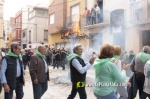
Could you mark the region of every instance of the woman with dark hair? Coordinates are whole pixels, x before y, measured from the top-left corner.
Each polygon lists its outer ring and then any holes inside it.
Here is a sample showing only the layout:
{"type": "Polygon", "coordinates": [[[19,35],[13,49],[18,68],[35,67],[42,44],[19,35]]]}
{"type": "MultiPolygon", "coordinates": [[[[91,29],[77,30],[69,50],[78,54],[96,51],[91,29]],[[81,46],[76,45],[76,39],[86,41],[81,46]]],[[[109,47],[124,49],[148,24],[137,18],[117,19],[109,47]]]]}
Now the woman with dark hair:
{"type": "Polygon", "coordinates": [[[103,46],[102,46],[99,57],[99,59],[95,60],[94,65],[95,73],[95,77],[96,75],[94,85],[95,85],[93,90],[95,95],[97,98],[98,99],[118,99],[116,93],[118,84],[118,82],[121,87],[121,84],[125,83],[126,77],[126,71],[129,67],[129,65],[125,66],[122,67],[122,69],[121,74],[117,68],[116,64],[111,61],[111,59],[114,55],[114,47],[108,44],[107,44],[103,46]]]}

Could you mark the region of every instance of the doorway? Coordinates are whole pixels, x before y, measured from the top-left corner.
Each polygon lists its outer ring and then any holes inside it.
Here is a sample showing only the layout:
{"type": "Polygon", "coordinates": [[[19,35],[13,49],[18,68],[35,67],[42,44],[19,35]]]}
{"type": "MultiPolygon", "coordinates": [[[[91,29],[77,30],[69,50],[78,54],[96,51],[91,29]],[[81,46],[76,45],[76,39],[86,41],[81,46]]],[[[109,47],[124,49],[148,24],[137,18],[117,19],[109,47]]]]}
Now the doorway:
{"type": "Polygon", "coordinates": [[[150,46],[150,30],[145,30],[143,31],[142,32],[142,44],[143,46],[147,45],[150,46]]]}

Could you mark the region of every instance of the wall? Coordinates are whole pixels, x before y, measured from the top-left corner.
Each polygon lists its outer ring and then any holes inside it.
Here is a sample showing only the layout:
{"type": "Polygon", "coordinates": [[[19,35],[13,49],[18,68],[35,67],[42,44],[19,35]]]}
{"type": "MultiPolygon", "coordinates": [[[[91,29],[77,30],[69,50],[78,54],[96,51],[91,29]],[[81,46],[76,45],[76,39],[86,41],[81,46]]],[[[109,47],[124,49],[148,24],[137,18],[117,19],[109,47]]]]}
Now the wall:
{"type": "MultiPolygon", "coordinates": [[[[36,44],[41,44],[39,43],[43,42],[45,43],[44,44],[48,45],[48,40],[47,42],[44,42],[44,35],[44,30],[48,30],[48,15],[42,15],[41,13],[41,15],[38,13],[36,13],[36,14],[33,18],[29,19],[28,23],[27,32],[27,43],[32,43],[27,45],[30,46],[28,45],[32,45],[32,47],[35,47],[36,44]],[[29,31],[31,31],[31,41],[29,41],[29,31]]],[[[39,10],[36,9],[35,11],[37,11],[35,12],[39,11],[42,12],[40,11],[48,12],[44,10],[43,10],[39,8],[38,7],[39,10]]]]}
{"type": "MultiPolygon", "coordinates": [[[[86,1],[87,0],[76,0],[69,2],[71,0],[67,0],[68,4],[67,2],[67,16],[68,18],[71,14],[71,6],[73,6],[79,3],[80,6],[79,7],[80,15],[83,15],[85,13],[86,1]]],[[[92,1],[93,0],[91,0],[91,1],[92,1]]]]}
{"type": "Polygon", "coordinates": [[[65,0],[54,0],[50,6],[49,9],[49,20],[48,21],[49,29],[48,29],[50,34],[56,33],[60,30],[56,27],[64,27],[65,26],[66,18],[66,3],[62,3],[67,1],[65,0]],[[50,24],[50,15],[53,14],[54,14],[54,24],[50,24]]]}
{"type": "Polygon", "coordinates": [[[15,26],[13,28],[13,33],[12,31],[13,35],[12,33],[13,37],[13,42],[21,42],[21,36],[22,24],[21,25],[22,21],[22,11],[20,9],[20,11],[16,13],[15,22],[15,26]],[[18,20],[18,21],[17,22],[17,20],[18,20]]]}
{"type": "Polygon", "coordinates": [[[36,42],[37,35],[36,34],[37,30],[37,26],[35,22],[35,18],[32,19],[28,21],[27,32],[27,40],[28,42],[26,43],[32,42],[36,42]],[[29,41],[29,31],[31,31],[31,41],[29,41]]]}
{"type": "Polygon", "coordinates": [[[26,6],[28,7],[23,7],[22,10],[22,30],[26,29],[27,28],[28,18],[28,8],[30,7],[26,6]]]}
{"type": "Polygon", "coordinates": [[[4,42],[3,35],[3,27],[4,23],[3,16],[3,3],[5,3],[1,0],[0,1],[0,48],[3,47],[5,47],[6,46],[4,42]]]}
{"type": "Polygon", "coordinates": [[[97,0],[86,0],[86,5],[89,10],[91,10],[92,7],[96,4],[97,4],[97,0]]]}
{"type": "Polygon", "coordinates": [[[67,14],[66,16],[67,12],[67,5],[66,1],[68,0],[52,0],[51,3],[50,8],[49,6],[49,11],[48,24],[49,40],[49,44],[51,47],[53,43],[54,44],[58,43],[63,42],[63,39],[61,39],[61,34],[59,32],[60,28],[64,28],[66,24],[66,20],[67,14]],[[54,24],[50,24],[50,15],[53,14],[54,14],[54,24]]]}
{"type": "Polygon", "coordinates": [[[63,42],[63,39],[61,39],[61,34],[60,33],[57,33],[49,35],[49,42],[50,48],[52,45],[53,44],[63,42]]]}
{"type": "Polygon", "coordinates": [[[48,17],[46,18],[35,18],[35,21],[37,25],[37,42],[41,42],[39,41],[43,42],[44,40],[44,30],[48,30],[48,17]]]}

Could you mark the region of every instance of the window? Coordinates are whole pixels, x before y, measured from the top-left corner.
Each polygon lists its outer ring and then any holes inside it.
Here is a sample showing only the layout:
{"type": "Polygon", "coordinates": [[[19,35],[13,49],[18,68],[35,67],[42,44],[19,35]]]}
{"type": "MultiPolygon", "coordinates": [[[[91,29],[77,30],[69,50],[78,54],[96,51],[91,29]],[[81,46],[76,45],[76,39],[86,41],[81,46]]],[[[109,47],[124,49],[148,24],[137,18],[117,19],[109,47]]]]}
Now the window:
{"type": "Polygon", "coordinates": [[[35,16],[35,11],[33,11],[29,13],[29,19],[35,16]]]}
{"type": "Polygon", "coordinates": [[[48,41],[48,30],[44,30],[44,41],[48,41]]]}
{"type": "Polygon", "coordinates": [[[140,0],[130,0],[130,3],[135,3],[139,1],[140,0]]]}
{"type": "Polygon", "coordinates": [[[23,49],[27,48],[27,45],[25,44],[23,44],[23,49]]]}
{"type": "Polygon", "coordinates": [[[20,21],[20,17],[18,17],[18,25],[20,25],[21,19],[20,21]]]}
{"type": "Polygon", "coordinates": [[[54,21],[55,17],[54,19],[55,16],[56,15],[52,14],[50,16],[50,24],[54,24],[54,21]]]}
{"type": "Polygon", "coordinates": [[[46,14],[43,10],[42,12],[42,16],[45,16],[46,14]]]}
{"type": "Polygon", "coordinates": [[[150,0],[148,0],[148,7],[147,8],[148,18],[150,18],[150,0]]]}
{"type": "Polygon", "coordinates": [[[79,15],[79,5],[79,4],[72,7],[71,8],[71,16],[73,17],[71,17],[73,22],[74,21],[75,21],[78,16],[76,15],[79,15]]]}
{"type": "Polygon", "coordinates": [[[9,41],[9,37],[7,37],[7,41],[9,41]]]}
{"type": "Polygon", "coordinates": [[[21,31],[22,30],[18,29],[18,38],[21,38],[21,31]]]}
{"type": "Polygon", "coordinates": [[[16,19],[16,25],[18,25],[18,19],[16,19]]]}
{"type": "Polygon", "coordinates": [[[29,42],[31,42],[31,29],[29,32],[29,42]]]}
{"type": "Polygon", "coordinates": [[[12,36],[14,40],[16,38],[17,30],[13,30],[12,36]]]}
{"type": "Polygon", "coordinates": [[[134,1],[132,5],[131,3],[131,13],[132,17],[131,17],[133,22],[134,19],[134,21],[138,21],[142,19],[143,19],[144,15],[144,12],[142,12],[147,10],[143,8],[145,8],[143,4],[145,4],[144,1],[139,2],[135,1],[134,1]],[[136,3],[135,4],[135,2],[136,2],[136,3]]]}
{"type": "Polygon", "coordinates": [[[9,23],[7,23],[7,27],[6,25],[7,30],[9,30],[9,23]]]}
{"type": "Polygon", "coordinates": [[[25,35],[25,32],[23,32],[22,36],[24,39],[25,35]]]}
{"type": "Polygon", "coordinates": [[[36,11],[36,15],[41,16],[46,16],[48,14],[44,11],[36,11]]]}

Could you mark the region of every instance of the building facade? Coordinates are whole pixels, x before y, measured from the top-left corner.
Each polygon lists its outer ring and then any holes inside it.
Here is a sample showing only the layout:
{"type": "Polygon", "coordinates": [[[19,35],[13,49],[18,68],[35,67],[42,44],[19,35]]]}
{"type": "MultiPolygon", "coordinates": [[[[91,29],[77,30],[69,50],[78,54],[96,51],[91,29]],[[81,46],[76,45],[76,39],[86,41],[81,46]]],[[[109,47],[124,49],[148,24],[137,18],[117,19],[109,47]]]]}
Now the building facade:
{"type": "MultiPolygon", "coordinates": [[[[143,46],[148,45],[150,45],[149,39],[150,35],[150,23],[150,13],[149,15],[150,7],[150,1],[148,0],[121,0],[123,1],[117,0],[111,0],[113,1],[108,0],[104,0],[101,4],[97,3],[97,0],[77,0],[69,2],[69,0],[67,0],[67,5],[66,3],[67,8],[66,13],[66,22],[64,26],[68,27],[73,29],[73,25],[74,19],[76,19],[75,15],[81,16],[78,18],[79,22],[79,28],[81,32],[81,34],[85,34],[89,37],[87,38],[76,40],[75,44],[76,43],[80,43],[86,47],[88,49],[99,52],[101,46],[106,43],[116,45],[120,45],[122,48],[124,52],[125,49],[128,53],[131,49],[132,50],[136,53],[140,52],[143,46]],[[97,22],[94,24],[90,23],[92,24],[87,25],[86,22],[86,18],[84,15],[85,11],[85,7],[87,7],[91,12],[92,6],[93,8],[96,3],[100,8],[100,17],[102,21],[101,22],[97,22]]],[[[61,14],[65,13],[65,9],[64,12],[60,11],[59,9],[57,13],[53,10],[58,8],[57,4],[61,3],[60,1],[54,0],[52,4],[49,9],[49,29],[50,37],[49,35],[50,41],[50,45],[55,44],[56,44],[56,47],[62,47],[66,44],[63,44],[64,40],[58,31],[55,27],[59,26],[60,25],[56,22],[58,21],[59,23],[62,21],[58,20],[62,18],[56,17],[55,13],[56,14],[61,12],[61,14]]],[[[71,42],[70,38],[68,41],[67,39],[67,43],[71,42]]],[[[90,21],[91,22],[92,20],[92,16],[90,21]]],[[[59,8],[61,8],[60,6],[59,4],[59,8]]]]}
{"type": "Polygon", "coordinates": [[[28,20],[27,29],[23,31],[27,31],[27,48],[34,48],[38,46],[39,44],[43,44],[49,46],[48,41],[48,8],[42,7],[35,7],[37,6],[33,7],[33,9],[29,11],[28,18],[28,20]]]}
{"type": "Polygon", "coordinates": [[[6,43],[5,45],[4,40],[5,36],[4,38],[5,34],[4,36],[4,29],[3,31],[4,27],[3,12],[3,8],[4,0],[0,0],[0,49],[2,47],[6,47],[6,43]]]}
{"type": "Polygon", "coordinates": [[[67,0],[53,0],[50,6],[49,7],[49,19],[48,24],[49,28],[48,26],[49,36],[49,40],[50,48],[53,44],[54,45],[58,47],[62,47],[64,46],[64,42],[61,36],[61,31],[60,33],[61,28],[65,28],[66,24],[66,18],[67,14],[66,16],[67,11],[66,13],[67,9],[67,0]]]}
{"type": "Polygon", "coordinates": [[[129,21],[129,22],[126,27],[126,49],[128,50],[133,49],[136,53],[141,51],[143,46],[148,45],[150,46],[150,40],[149,42],[150,34],[150,12],[149,14],[150,8],[150,1],[148,0],[135,0],[137,1],[128,2],[129,7],[128,10],[127,16],[126,16],[129,21]],[[129,15],[131,16],[128,16],[129,15]]]}
{"type": "Polygon", "coordinates": [[[10,45],[10,41],[9,43],[10,39],[10,35],[12,30],[11,23],[10,21],[4,21],[4,33],[5,37],[4,41],[6,45],[6,47],[9,47],[10,45]]]}
{"type": "Polygon", "coordinates": [[[16,42],[21,44],[21,38],[22,24],[22,10],[21,10],[17,12],[15,18],[15,25],[13,25],[12,32],[12,42],[16,42]]]}
{"type": "MultiPolygon", "coordinates": [[[[22,8],[22,25],[21,38],[21,44],[23,49],[27,48],[28,41],[27,38],[28,22],[28,18],[29,12],[32,8],[33,10],[33,6],[26,6],[22,8]]],[[[29,22],[29,24],[30,24],[30,23],[29,22]]]]}

